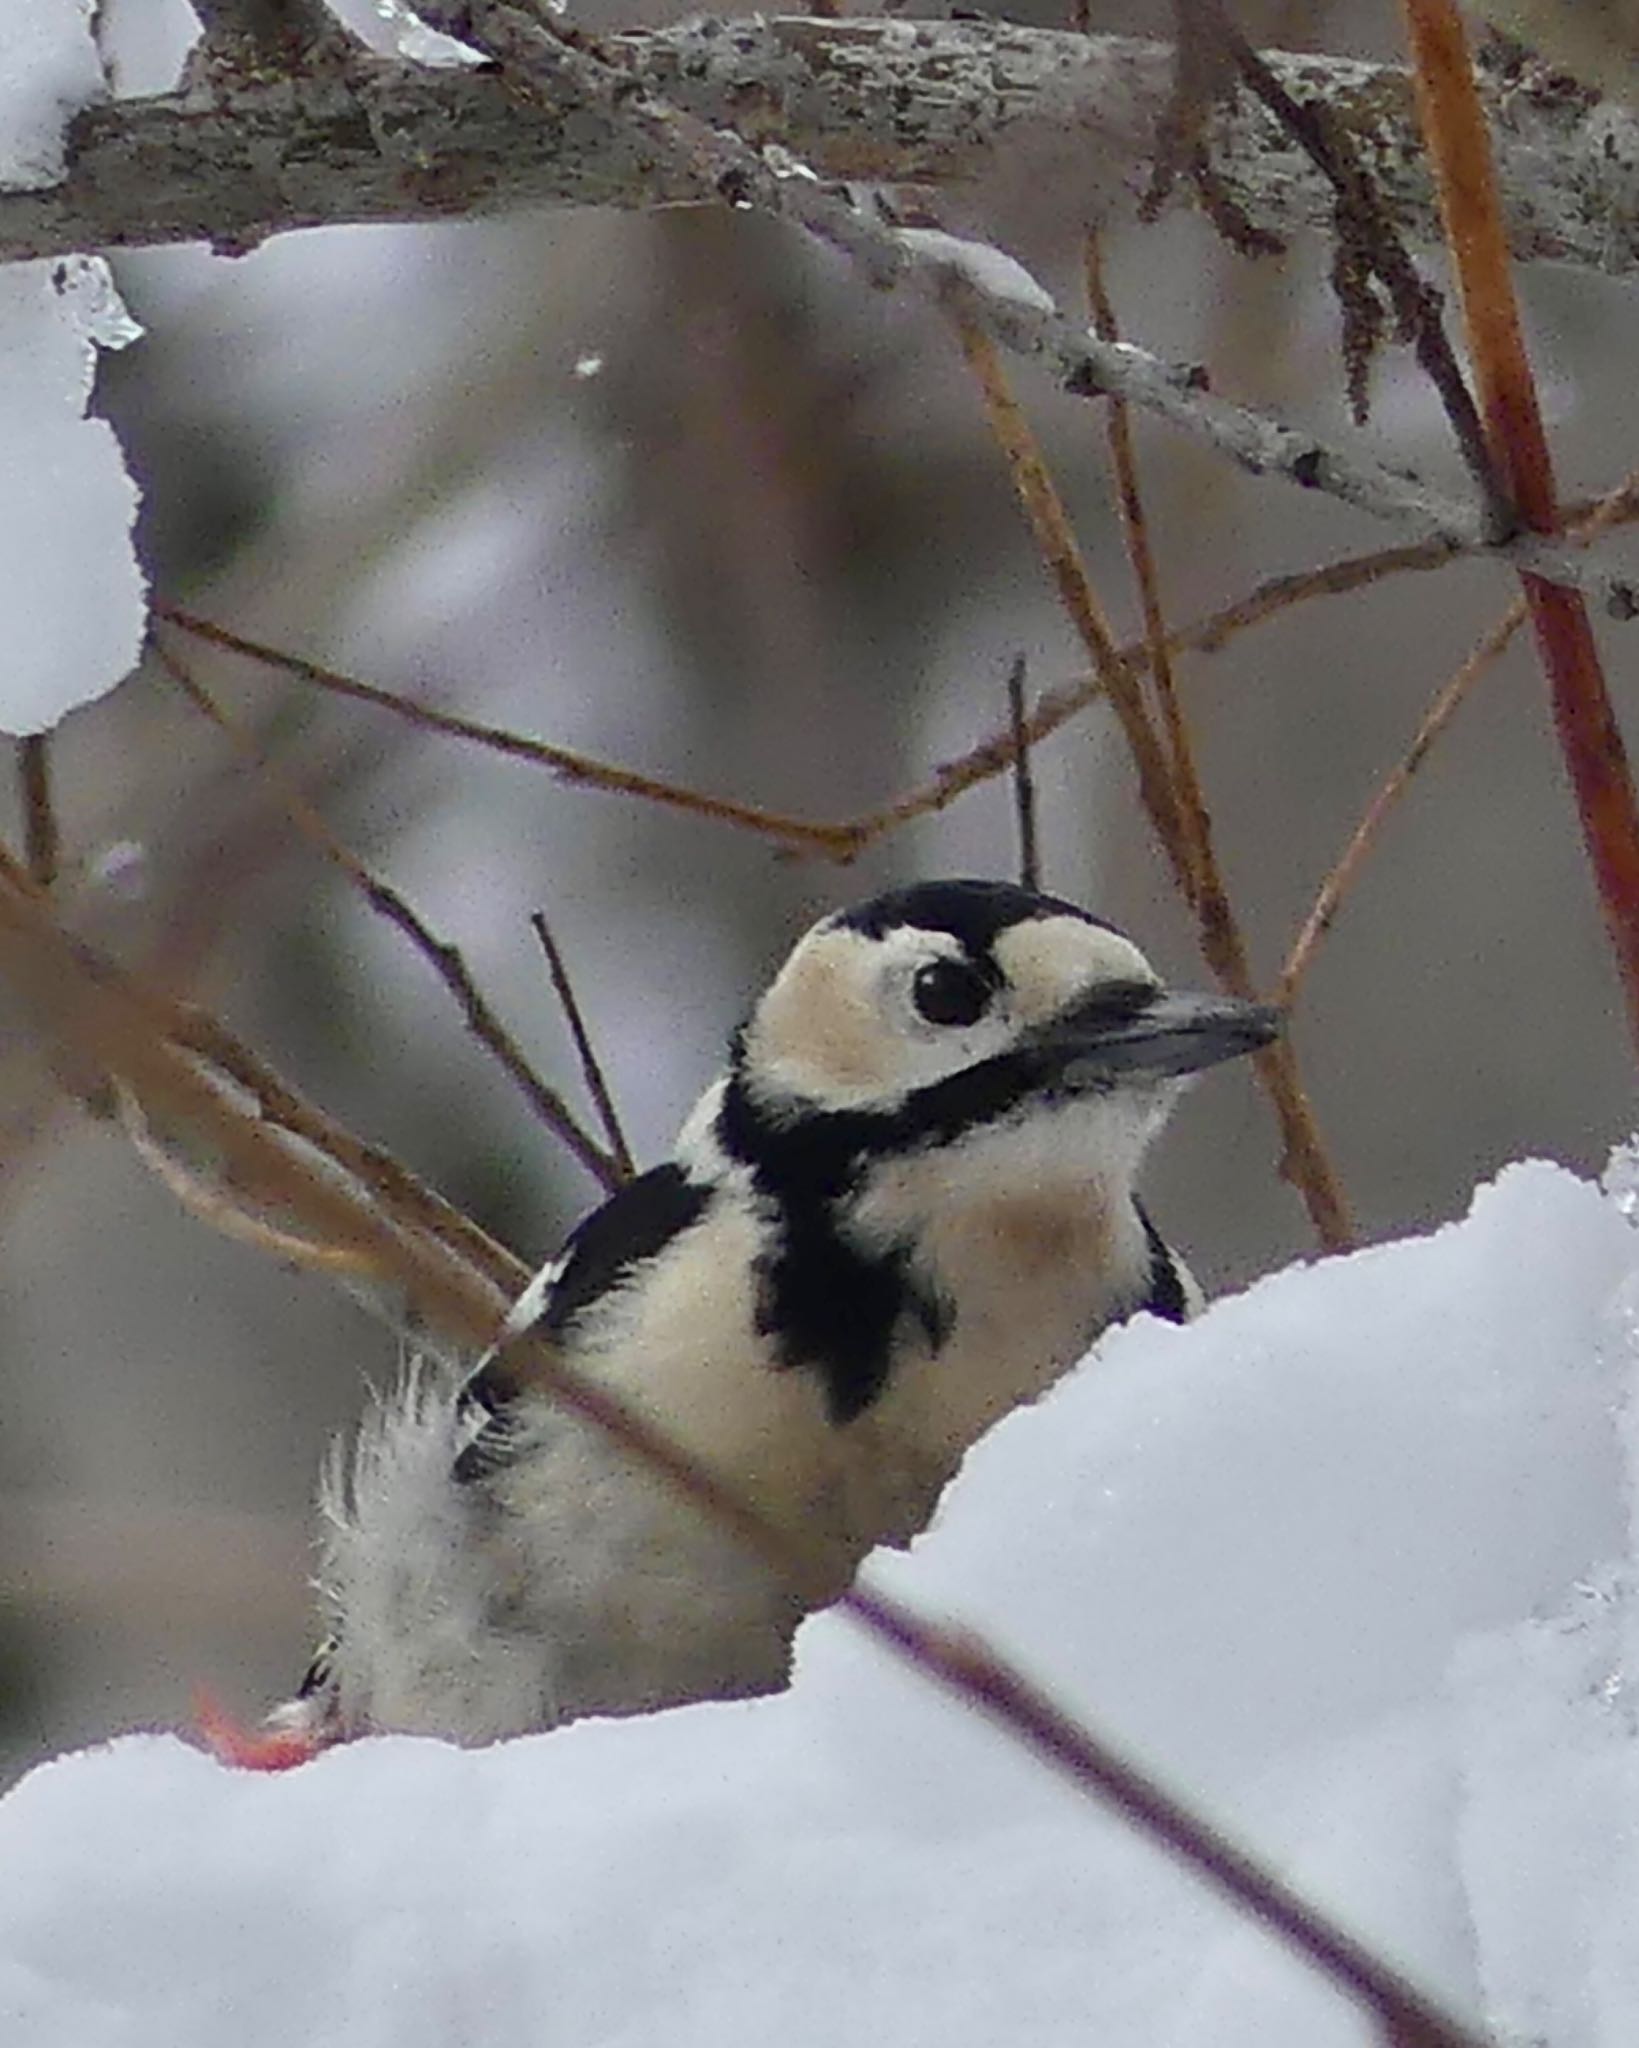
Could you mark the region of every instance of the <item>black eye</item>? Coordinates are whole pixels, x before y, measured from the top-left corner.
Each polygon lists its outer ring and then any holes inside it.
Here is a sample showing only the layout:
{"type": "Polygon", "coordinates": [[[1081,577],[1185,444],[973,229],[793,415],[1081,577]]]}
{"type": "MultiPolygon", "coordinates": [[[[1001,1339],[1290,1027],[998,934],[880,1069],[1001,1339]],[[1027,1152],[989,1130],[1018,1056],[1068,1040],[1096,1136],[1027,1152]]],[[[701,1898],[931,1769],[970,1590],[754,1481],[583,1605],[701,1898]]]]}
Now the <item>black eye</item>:
{"type": "Polygon", "coordinates": [[[989,1005],[993,992],[992,982],[972,965],[956,960],[941,960],[919,968],[913,983],[913,999],[919,1015],[929,1023],[944,1026],[965,1026],[976,1022],[989,1005]]]}

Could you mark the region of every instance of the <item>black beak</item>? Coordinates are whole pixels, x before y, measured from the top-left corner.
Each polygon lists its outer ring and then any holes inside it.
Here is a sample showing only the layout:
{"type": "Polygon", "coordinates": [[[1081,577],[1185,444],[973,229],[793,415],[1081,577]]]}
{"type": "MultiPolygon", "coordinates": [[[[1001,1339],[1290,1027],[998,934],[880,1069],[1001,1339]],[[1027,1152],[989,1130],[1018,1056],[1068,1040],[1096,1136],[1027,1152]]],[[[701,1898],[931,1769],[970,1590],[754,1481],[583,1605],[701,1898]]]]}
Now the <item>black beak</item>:
{"type": "Polygon", "coordinates": [[[1155,990],[1135,983],[1131,988],[1101,992],[1043,1029],[1037,1044],[1056,1067],[1058,1081],[1071,1088],[1095,1088],[1133,1077],[1158,1079],[1189,1074],[1253,1051],[1271,1042],[1283,1028],[1283,1012],[1272,1006],[1229,997],[1155,990]]]}

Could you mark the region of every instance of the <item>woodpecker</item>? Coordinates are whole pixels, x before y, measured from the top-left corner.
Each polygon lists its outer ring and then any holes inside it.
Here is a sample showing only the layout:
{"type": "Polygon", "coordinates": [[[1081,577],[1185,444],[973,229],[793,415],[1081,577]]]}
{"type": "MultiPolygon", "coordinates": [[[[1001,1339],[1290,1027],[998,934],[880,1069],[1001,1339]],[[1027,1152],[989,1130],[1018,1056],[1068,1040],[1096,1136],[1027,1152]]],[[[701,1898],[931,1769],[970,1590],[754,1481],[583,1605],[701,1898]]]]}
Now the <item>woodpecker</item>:
{"type": "Polygon", "coordinates": [[[300,1748],[380,1730],[424,1733],[474,1745],[576,1719],[780,1689],[798,1622],[841,1592],[874,1545],[910,1543],[969,1449],[999,1417],[1044,1393],[1109,1325],[1142,1310],[1183,1321],[1199,1297],[1134,1193],[1141,1157],[1191,1074],[1269,1042],[1280,1022],[1264,1005],[1167,990],[1133,942],[1075,904],[999,881],[949,880],[904,887],[823,919],[802,938],[732,1041],[727,1065],[685,1122],[672,1158],[622,1188],[580,1225],[518,1300],[496,1348],[463,1377],[423,1366],[375,1409],[323,1485],[321,1595],[332,1630],[298,1697],[275,1718],[300,1748]],[[799,1585],[509,1363],[508,1345],[528,1332],[579,1373],[614,1393],[778,1531],[804,1566],[799,1585]]]}

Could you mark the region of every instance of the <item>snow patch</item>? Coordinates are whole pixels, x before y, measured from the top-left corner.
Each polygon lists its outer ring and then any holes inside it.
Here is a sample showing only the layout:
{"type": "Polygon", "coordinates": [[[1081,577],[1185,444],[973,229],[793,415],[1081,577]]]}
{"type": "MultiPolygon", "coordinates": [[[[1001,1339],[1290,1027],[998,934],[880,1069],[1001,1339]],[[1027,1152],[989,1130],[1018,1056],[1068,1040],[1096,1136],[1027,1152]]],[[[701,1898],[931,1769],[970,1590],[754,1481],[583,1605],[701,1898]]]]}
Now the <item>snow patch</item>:
{"type": "MultiPolygon", "coordinates": [[[[1558,2048],[1629,2048],[1639,2037],[1639,1630],[1634,1531],[1639,1235],[1611,1196],[1552,1166],[1507,1171],[1460,1226],[1274,1276],[1183,1330],[1140,1318],[1050,1397],[1006,1422],[973,1454],[927,1539],[871,1570],[923,1606],[971,1622],[1454,2008],[1558,2048]]],[[[787,2048],[891,2038],[898,2048],[989,2048],[1013,2038],[1060,2048],[1362,2048],[1371,2032],[1319,1982],[1182,1873],[832,1615],[804,1628],[794,1689],[780,1698],[591,1723],[473,1753],[397,1737],[350,1745],[280,1779],[229,1773],[170,1738],[136,1737],[40,1769],[0,1802],[0,2017],[23,2048],[263,2048],[589,2041],[621,2048],[777,2039],[787,2048]]]]}
{"type": "Polygon", "coordinates": [[[0,14],[0,189],[42,189],[60,181],[66,173],[65,138],[68,120],[78,109],[106,96],[100,61],[92,32],[93,0],[8,0],[0,14]]]}
{"type": "Polygon", "coordinates": [[[955,236],[941,230],[906,227],[896,230],[896,239],[918,259],[955,272],[984,296],[1038,313],[1051,314],[1057,310],[1055,301],[1020,262],[988,244],[955,236]]]}
{"type": "Polygon", "coordinates": [[[0,678],[0,732],[26,734],[47,730],[71,710],[106,693],[136,665],[146,627],[146,587],[131,544],[138,499],[111,426],[86,415],[98,347],[123,347],[142,331],[124,309],[103,261],[84,257],[0,267],[0,440],[7,457],[0,469],[0,617],[6,621],[7,660],[0,678]]]}

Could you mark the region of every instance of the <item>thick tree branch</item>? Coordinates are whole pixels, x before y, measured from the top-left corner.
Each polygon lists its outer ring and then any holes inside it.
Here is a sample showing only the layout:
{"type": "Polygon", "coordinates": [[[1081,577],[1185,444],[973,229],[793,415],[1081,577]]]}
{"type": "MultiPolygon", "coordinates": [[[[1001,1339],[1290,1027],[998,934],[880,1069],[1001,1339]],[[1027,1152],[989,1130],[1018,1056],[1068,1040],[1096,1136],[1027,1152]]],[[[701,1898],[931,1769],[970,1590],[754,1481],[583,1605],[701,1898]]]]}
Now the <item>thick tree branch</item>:
{"type": "Polygon", "coordinates": [[[255,71],[286,72],[325,63],[336,64],[366,52],[367,46],[342,25],[321,0],[191,0],[205,32],[193,66],[203,57],[205,67],[216,74],[209,82],[230,85],[233,77],[255,71]]]}
{"type": "MultiPolygon", "coordinates": [[[[44,192],[0,194],[0,257],[50,256],[85,249],[202,240],[233,250],[298,226],[437,220],[553,203],[651,207],[696,197],[688,182],[607,109],[565,90],[553,112],[520,109],[492,70],[444,70],[357,56],[279,76],[254,65],[237,78],[210,69],[178,93],[88,109],[74,122],[67,181],[44,192]]],[[[1093,215],[1135,207],[1151,180],[1157,122],[1171,94],[1173,53],[1158,44],[995,23],[803,18],[689,22],[610,38],[606,48],[648,88],[704,120],[792,151],[828,176],[943,185],[973,178],[1011,154],[1053,157],[1093,215]]],[[[1514,254],[1625,275],[1639,269],[1639,118],[1529,71],[1484,80],[1514,254]]],[[[1342,59],[1271,54],[1270,69],[1286,88],[1327,103],[1410,237],[1437,243],[1438,222],[1405,72],[1342,59]]],[[[1294,143],[1242,91],[1213,117],[1207,132],[1217,184],[1248,215],[1277,231],[1330,227],[1333,196],[1294,143]]]]}
{"type": "MultiPolygon", "coordinates": [[[[509,127],[566,161],[579,160],[585,135],[611,139],[639,193],[758,209],[788,220],[844,252],[878,288],[908,284],[954,305],[994,343],[1038,361],[1079,396],[1120,396],[1180,427],[1253,475],[1272,474],[1476,551],[1494,547],[1497,537],[1483,510],[1432,493],[1414,476],[1316,441],[1313,436],[1214,396],[1199,375],[1128,345],[1104,342],[1064,315],[1028,276],[995,252],[941,235],[891,227],[870,206],[771,139],[756,87],[745,85],[726,127],[691,111],[692,87],[713,76],[710,54],[719,42],[753,50],[768,28],[695,24],[697,62],[659,61],[660,38],[626,38],[595,44],[542,27],[540,17],[509,0],[442,0],[421,10],[431,23],[479,44],[495,61],[509,127]]],[[[277,100],[259,105],[266,124],[238,198],[285,188],[347,150],[380,173],[391,159],[391,185],[436,186],[431,211],[473,212],[502,203],[494,188],[450,196],[451,158],[407,166],[401,143],[357,97],[389,74],[404,83],[404,67],[345,55],[283,78],[277,100]],[[299,112],[322,101],[330,113],[329,135],[308,135],[313,161],[292,162],[292,138],[304,134],[299,112]]],[[[1631,586],[1539,534],[1526,534],[1503,548],[1517,566],[1561,585],[1590,590],[1613,616],[1633,617],[1639,605],[1631,586]]],[[[975,51],[945,38],[972,34],[967,24],[872,24],[874,55],[942,51],[958,71],[975,51]]],[[[179,235],[207,233],[219,246],[243,247],[262,230],[234,217],[225,182],[188,198],[192,228],[172,221],[179,235]]],[[[1166,60],[1156,47],[1103,40],[1101,55],[1114,64],[1166,60]]],[[[241,102],[230,72],[226,85],[206,66],[206,111],[241,102]]],[[[1077,156],[1077,176],[1093,204],[1101,130],[1077,156]]],[[[804,35],[862,25],[807,19],[776,24],[800,51],[804,35]]],[[[49,206],[54,195],[0,195],[0,255],[5,254],[6,208],[49,206]]],[[[75,142],[76,172],[57,193],[73,190],[91,149],[83,121],[75,142]]],[[[998,103],[996,31],[990,34],[987,106],[998,103]]],[[[1068,70],[1082,72],[1097,39],[1074,39],[1068,70]]],[[[417,90],[441,90],[437,71],[410,73],[417,90]]],[[[1392,99],[1404,85],[1380,74],[1378,92],[1392,99]]],[[[897,119],[909,103],[907,86],[890,100],[897,119]]],[[[260,70],[245,75],[246,91],[266,82],[260,70]]],[[[119,108],[83,120],[123,119],[119,108]]],[[[833,68],[844,54],[840,43],[826,57],[833,68]]],[[[862,144],[845,153],[857,169],[862,144]]],[[[1055,99],[1043,85],[1037,108],[1055,99]]],[[[143,186],[144,166],[126,169],[143,186]]],[[[1131,174],[1131,139],[1122,158],[1131,174]]]]}

